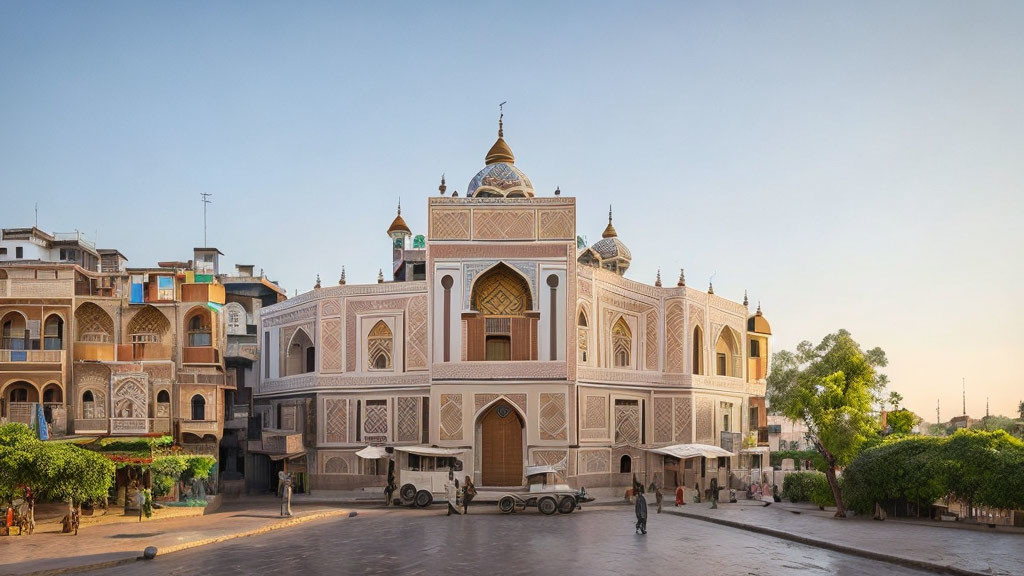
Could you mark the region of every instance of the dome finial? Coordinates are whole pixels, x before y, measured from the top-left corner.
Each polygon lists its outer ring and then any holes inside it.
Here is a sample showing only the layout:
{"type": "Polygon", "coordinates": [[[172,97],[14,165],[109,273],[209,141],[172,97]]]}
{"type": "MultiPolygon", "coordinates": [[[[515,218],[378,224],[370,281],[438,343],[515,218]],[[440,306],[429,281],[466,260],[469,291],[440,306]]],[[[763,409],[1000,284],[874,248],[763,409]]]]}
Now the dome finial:
{"type": "Polygon", "coordinates": [[[379,283],[383,283],[384,281],[384,279],[382,269],[379,269],[379,271],[377,281],[379,283]]]}
{"type": "Polygon", "coordinates": [[[686,284],[685,279],[685,273],[683,268],[680,268],[680,274],[679,279],[677,283],[677,286],[681,287],[685,287],[686,284]]]}
{"type": "Polygon", "coordinates": [[[655,285],[657,287],[662,287],[662,282],[661,278],[660,267],[657,271],[657,273],[655,285]]]}
{"type": "Polygon", "coordinates": [[[608,224],[602,235],[603,238],[617,237],[617,233],[612,223],[612,207],[613,206],[609,205],[609,209],[608,224]]]}
{"type": "Polygon", "coordinates": [[[441,179],[438,189],[441,195],[444,196],[446,192],[446,188],[445,173],[443,173],[441,179]]]}
{"type": "Polygon", "coordinates": [[[321,289],[321,281],[319,273],[316,276],[316,282],[314,286],[314,290],[318,290],[321,289]]]}
{"type": "Polygon", "coordinates": [[[709,281],[709,285],[708,292],[709,295],[714,295],[713,282],[709,281]]]}
{"type": "Polygon", "coordinates": [[[503,107],[508,101],[504,101],[499,104],[499,127],[498,134],[499,138],[503,138],[503,107]]]}
{"type": "Polygon", "coordinates": [[[759,300],[758,302],[758,306],[756,311],[756,315],[758,316],[762,316],[761,304],[759,300]]]}
{"type": "Polygon", "coordinates": [[[341,271],[341,273],[338,284],[341,285],[345,285],[346,283],[346,276],[345,267],[343,264],[341,271]]]}
{"type": "Polygon", "coordinates": [[[401,215],[401,207],[400,196],[398,201],[396,218],[393,221],[389,227],[387,233],[390,236],[394,237],[394,235],[411,235],[411,231],[401,215]]]}
{"type": "Polygon", "coordinates": [[[400,216],[401,216],[401,201],[399,196],[398,200],[397,209],[397,215],[400,216]]]}
{"type": "Polygon", "coordinates": [[[746,309],[749,305],[747,290],[745,289],[744,293],[744,297],[743,304],[746,309]]]}

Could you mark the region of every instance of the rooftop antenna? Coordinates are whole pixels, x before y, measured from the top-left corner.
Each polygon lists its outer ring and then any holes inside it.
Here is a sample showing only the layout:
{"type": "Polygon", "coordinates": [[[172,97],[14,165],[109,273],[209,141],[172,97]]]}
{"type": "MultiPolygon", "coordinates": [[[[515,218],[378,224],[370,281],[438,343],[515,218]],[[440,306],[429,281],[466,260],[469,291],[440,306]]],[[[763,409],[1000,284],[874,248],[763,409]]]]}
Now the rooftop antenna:
{"type": "Polygon", "coordinates": [[[985,417],[988,418],[989,418],[990,415],[989,410],[989,399],[990,398],[986,397],[986,413],[985,417]]]}
{"type": "Polygon", "coordinates": [[[962,378],[963,396],[963,415],[967,416],[966,415],[966,393],[965,382],[965,378],[962,378]]]}
{"type": "Polygon", "coordinates": [[[207,238],[207,205],[213,202],[209,198],[214,194],[210,193],[201,193],[202,201],[204,205],[203,207],[204,223],[204,239],[203,246],[204,248],[208,247],[207,238]]]}
{"type": "Polygon", "coordinates": [[[38,229],[38,202],[36,202],[35,205],[35,222],[34,226],[38,229]]]}
{"type": "Polygon", "coordinates": [[[938,426],[941,422],[940,409],[940,401],[941,400],[937,399],[936,416],[936,423],[938,426]]]}

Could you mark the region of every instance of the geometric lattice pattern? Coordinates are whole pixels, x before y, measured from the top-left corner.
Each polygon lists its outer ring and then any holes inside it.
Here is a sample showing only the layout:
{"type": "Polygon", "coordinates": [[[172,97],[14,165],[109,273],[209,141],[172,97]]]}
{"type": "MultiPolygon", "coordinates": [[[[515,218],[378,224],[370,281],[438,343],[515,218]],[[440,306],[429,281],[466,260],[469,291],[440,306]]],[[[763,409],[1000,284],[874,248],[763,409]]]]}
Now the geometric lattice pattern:
{"type": "Polygon", "coordinates": [[[113,341],[114,331],[113,321],[109,315],[94,303],[86,302],[78,308],[75,314],[75,320],[78,342],[108,343],[113,341]]]}
{"type": "Polygon", "coordinates": [[[654,437],[654,442],[658,443],[665,442],[671,442],[673,438],[673,399],[664,397],[656,397],[653,399],[654,437]]]}
{"type": "Polygon", "coordinates": [[[170,324],[166,317],[162,313],[152,306],[146,306],[134,315],[128,325],[128,335],[144,334],[155,335],[161,342],[170,330],[170,324]]]}
{"type": "Polygon", "coordinates": [[[702,397],[698,399],[697,406],[696,419],[697,437],[696,442],[712,444],[714,440],[713,405],[712,399],[702,397]]]}
{"type": "Polygon", "coordinates": [[[323,474],[350,474],[350,467],[347,457],[340,455],[326,457],[323,466],[323,474]]]}
{"type": "Polygon", "coordinates": [[[575,237],[573,211],[570,209],[562,210],[545,210],[539,212],[540,225],[539,236],[543,239],[571,239],[575,237]]]}
{"type": "Polygon", "coordinates": [[[407,369],[427,369],[427,296],[416,296],[409,299],[406,315],[406,331],[407,335],[406,342],[406,363],[407,369]]]}
{"type": "Polygon", "coordinates": [[[492,268],[476,281],[472,293],[472,308],[486,315],[507,316],[521,316],[532,307],[530,290],[524,278],[519,274],[513,271],[507,266],[502,263],[492,268]]]}
{"type": "Polygon", "coordinates": [[[648,370],[658,370],[658,315],[656,311],[651,311],[647,313],[646,330],[646,363],[645,368],[648,370]]]}
{"type": "Polygon", "coordinates": [[[320,353],[321,357],[321,370],[324,372],[340,372],[342,369],[342,350],[341,327],[341,319],[336,318],[322,320],[321,325],[321,349],[320,353]]]}
{"type": "Polygon", "coordinates": [[[386,435],[388,430],[388,413],[386,401],[367,401],[364,409],[365,419],[363,425],[363,430],[366,435],[386,435]]]}
{"type": "Polygon", "coordinates": [[[565,394],[557,393],[540,393],[540,418],[539,422],[540,432],[540,438],[543,440],[562,440],[566,439],[566,427],[565,394]]]}
{"type": "Polygon", "coordinates": [[[613,366],[617,368],[626,367],[630,367],[631,355],[631,347],[632,339],[631,332],[624,318],[620,316],[613,326],[612,331],[613,366]]]}
{"type": "Polygon", "coordinates": [[[453,211],[447,210],[435,210],[431,212],[433,218],[431,223],[430,234],[431,239],[469,239],[469,210],[463,210],[453,211]]]}
{"type": "Polygon", "coordinates": [[[441,398],[439,414],[440,418],[440,438],[443,440],[461,440],[463,435],[462,430],[462,394],[441,394],[441,398]]]}
{"type": "Polygon", "coordinates": [[[606,414],[607,416],[606,401],[606,397],[602,396],[586,396],[586,403],[584,428],[591,429],[606,429],[607,425],[606,414]]]}
{"type": "Polygon", "coordinates": [[[640,407],[638,403],[634,404],[620,404],[618,400],[615,406],[615,440],[616,444],[627,443],[635,445],[640,443],[641,437],[640,407]]]}
{"type": "Polygon", "coordinates": [[[324,436],[325,443],[347,443],[348,417],[348,399],[327,398],[324,402],[325,409],[324,416],[325,421],[324,426],[325,431],[324,436]]]}
{"type": "Polygon", "coordinates": [[[419,403],[418,398],[414,397],[397,397],[396,425],[397,441],[417,441],[419,438],[419,403]]]}
{"type": "Polygon", "coordinates": [[[678,397],[673,399],[674,403],[674,414],[675,428],[674,433],[675,441],[679,443],[690,443],[692,432],[692,407],[690,398],[686,397],[678,397]]]}
{"type": "Polygon", "coordinates": [[[580,450],[578,453],[579,467],[578,474],[588,474],[605,473],[609,472],[610,464],[610,453],[605,450],[580,450]]]}
{"type": "Polygon", "coordinates": [[[383,320],[379,320],[368,333],[367,350],[367,357],[368,369],[392,369],[393,333],[383,320]]]}
{"type": "Polygon", "coordinates": [[[672,302],[667,306],[666,313],[666,371],[672,373],[684,373],[684,327],[683,323],[684,319],[683,307],[677,302],[672,302]]]}
{"type": "Polygon", "coordinates": [[[473,217],[473,234],[476,239],[532,239],[535,234],[535,227],[534,212],[530,210],[519,211],[507,210],[494,211],[486,210],[475,210],[473,217]]]}
{"type": "Polygon", "coordinates": [[[533,465],[546,465],[551,466],[560,472],[564,479],[567,471],[567,450],[535,450],[531,453],[533,465]]]}

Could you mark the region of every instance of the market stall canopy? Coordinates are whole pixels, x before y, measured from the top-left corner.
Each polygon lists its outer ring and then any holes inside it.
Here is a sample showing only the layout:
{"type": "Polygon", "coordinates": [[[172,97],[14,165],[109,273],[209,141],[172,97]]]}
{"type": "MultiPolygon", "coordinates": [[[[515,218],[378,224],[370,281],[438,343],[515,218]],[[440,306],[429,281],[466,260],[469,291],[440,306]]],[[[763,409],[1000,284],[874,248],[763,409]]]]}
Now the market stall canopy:
{"type": "Polygon", "coordinates": [[[401,446],[393,448],[396,451],[405,452],[422,456],[432,456],[449,457],[462,455],[467,450],[462,448],[441,448],[429,446],[401,446]]]}
{"type": "Polygon", "coordinates": [[[289,453],[285,454],[275,453],[267,453],[271,461],[290,460],[306,455],[305,451],[301,451],[299,452],[289,453]]]}
{"type": "Polygon", "coordinates": [[[560,474],[558,470],[553,467],[549,465],[541,465],[537,466],[528,466],[526,469],[526,476],[531,476],[539,474],[545,474],[549,473],[560,474]]]}
{"type": "Polygon", "coordinates": [[[368,446],[365,448],[360,450],[355,453],[358,457],[366,459],[377,459],[387,455],[386,449],[384,447],[374,446],[368,446]]]}
{"type": "Polygon", "coordinates": [[[735,454],[716,446],[703,444],[678,444],[657,448],[650,448],[646,450],[652,453],[675,457],[682,460],[690,458],[699,457],[713,458],[720,457],[730,457],[735,454]]]}

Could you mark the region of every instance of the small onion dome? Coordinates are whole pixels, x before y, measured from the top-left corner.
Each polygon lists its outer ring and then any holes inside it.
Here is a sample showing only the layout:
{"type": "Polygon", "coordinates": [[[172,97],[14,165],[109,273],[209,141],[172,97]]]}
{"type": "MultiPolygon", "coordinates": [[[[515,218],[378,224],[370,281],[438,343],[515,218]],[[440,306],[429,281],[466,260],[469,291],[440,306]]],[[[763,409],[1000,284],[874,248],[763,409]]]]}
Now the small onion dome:
{"type": "Polygon", "coordinates": [[[762,313],[760,303],[754,316],[748,317],[747,326],[748,332],[770,335],[772,334],[770,326],[767,320],[762,313]]]}
{"type": "Polygon", "coordinates": [[[397,215],[386,232],[390,235],[397,232],[402,232],[407,234],[411,234],[411,231],[402,217],[400,203],[399,201],[397,215]]]}

